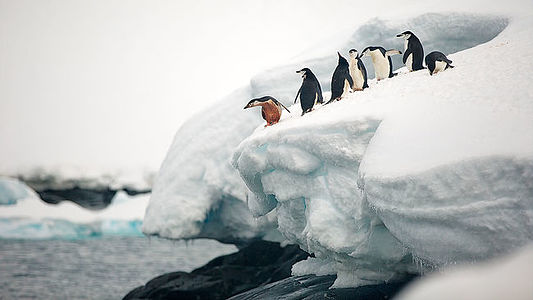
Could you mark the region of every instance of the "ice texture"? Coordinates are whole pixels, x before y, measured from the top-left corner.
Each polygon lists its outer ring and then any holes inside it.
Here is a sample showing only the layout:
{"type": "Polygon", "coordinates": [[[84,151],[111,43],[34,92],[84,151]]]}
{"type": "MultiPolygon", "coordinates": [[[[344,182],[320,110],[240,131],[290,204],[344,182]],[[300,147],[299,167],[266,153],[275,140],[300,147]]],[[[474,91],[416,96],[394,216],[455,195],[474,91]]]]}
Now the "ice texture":
{"type": "Polygon", "coordinates": [[[261,123],[255,114],[243,110],[243,100],[251,98],[252,90],[248,87],[244,87],[229,95],[213,108],[196,115],[193,119],[181,127],[177,134],[156,178],[150,202],[147,209],[143,225],[143,232],[148,235],[156,235],[170,239],[211,238],[228,243],[237,243],[241,241],[264,236],[275,230],[275,221],[268,217],[257,219],[253,218],[246,205],[246,188],[235,169],[230,164],[231,153],[241,140],[248,136],[255,127],[261,123]]]}
{"type": "MultiPolygon", "coordinates": [[[[248,85],[219,101],[216,105],[196,115],[183,125],[177,133],[155,180],[152,195],[143,226],[143,233],[174,239],[205,237],[227,242],[231,242],[270,235],[276,226],[275,212],[266,218],[260,217],[278,204],[272,194],[261,197],[246,193],[247,189],[239,175],[230,165],[231,155],[239,143],[253,132],[256,127],[263,122],[258,111],[242,111],[242,107],[252,98],[271,94],[286,105],[292,103],[302,79],[294,72],[304,67],[310,67],[318,76],[324,91],[328,91],[330,78],[336,63],[337,55],[324,56],[325,52],[335,54],[337,50],[347,51],[354,46],[362,50],[365,46],[384,43],[388,47],[403,46],[403,42],[395,39],[394,35],[408,27],[419,31],[428,47],[445,46],[439,50],[446,53],[464,49],[493,38],[507,25],[507,18],[490,15],[473,16],[469,14],[456,13],[450,14],[433,13],[419,15],[411,19],[398,19],[391,22],[376,18],[369,21],[344,38],[339,49],[339,43],[332,44],[324,43],[319,48],[307,53],[320,53],[318,58],[301,57],[300,61],[265,71],[253,77],[248,85]],[[444,33],[439,27],[454,22],[453,32],[444,33]]],[[[289,149],[270,149],[268,155],[279,160],[276,164],[290,166],[298,174],[304,176],[322,166],[324,157],[318,157],[297,145],[289,149]],[[291,157],[282,157],[285,152],[294,153],[291,157]]],[[[362,155],[368,141],[360,141],[361,145],[346,156],[362,155]]],[[[347,179],[357,175],[357,169],[339,170],[347,179]]],[[[375,124],[370,125],[361,120],[361,126],[376,127],[381,119],[374,117],[375,124]]],[[[361,158],[341,158],[347,161],[353,160],[356,168],[361,158]]],[[[344,132],[344,123],[339,123],[333,127],[344,132]]],[[[366,61],[369,74],[373,74],[370,61],[366,61]]],[[[328,147],[323,143],[316,142],[318,148],[328,147]]],[[[372,128],[366,138],[370,138],[376,128],[372,128]]],[[[297,114],[300,107],[293,107],[297,114]]],[[[288,116],[284,111],[282,120],[288,116]]],[[[313,138],[320,138],[322,133],[318,134],[313,138]]],[[[347,142],[343,147],[351,148],[347,142]]],[[[399,66],[399,59],[394,65],[399,66]]],[[[357,128],[347,128],[353,131],[357,128]]]]}
{"type": "MultiPolygon", "coordinates": [[[[354,37],[361,46],[348,39],[346,49],[374,44],[372,35],[381,32],[385,35],[409,29],[418,32],[427,52],[438,50],[445,52],[457,67],[431,77],[426,70],[409,73],[400,67],[398,76],[378,82],[371,80],[369,89],[351,94],[339,102],[321,107],[301,118],[299,103],[290,107],[292,114],[283,114],[278,124],[264,129],[259,112],[242,111],[242,107],[253,97],[269,94],[286,104],[291,103],[301,81],[294,71],[307,66],[317,74],[328,99],[329,78],[335,66],[335,48],[330,57],[311,59],[269,70],[258,75],[246,86],[190,120],[179,130],[157,177],[143,227],[143,233],[175,239],[208,237],[227,242],[263,237],[275,226],[286,240],[317,256],[294,266],[294,274],[338,274],[334,287],[356,286],[391,281],[407,275],[450,264],[476,261],[500,255],[533,240],[533,163],[533,91],[526,73],[516,71],[532,69],[533,63],[525,58],[533,56],[533,41],[530,36],[533,20],[529,15],[496,16],[455,13],[439,14],[426,14],[410,19],[387,21],[373,20],[358,29],[354,37]],[[452,34],[448,34],[441,28],[448,28],[452,34]]],[[[394,44],[386,47],[403,49],[403,40],[394,44]]]]}
{"type": "Polygon", "coordinates": [[[8,199],[14,199],[11,205],[0,206],[0,239],[14,238],[19,239],[78,239],[95,238],[105,236],[142,236],[141,226],[149,195],[129,196],[123,191],[117,192],[110,205],[104,209],[98,211],[86,209],[69,201],[65,201],[58,204],[49,204],[41,200],[35,192],[19,181],[7,178],[0,178],[0,198],[4,199],[8,196],[17,195],[8,199]]]}
{"type": "Polygon", "coordinates": [[[298,108],[293,106],[294,113],[271,128],[259,128],[241,143],[234,154],[233,163],[254,196],[248,196],[249,209],[257,215],[276,211],[279,229],[286,238],[317,256],[294,266],[294,274],[302,275],[306,271],[320,273],[326,263],[335,269],[337,277],[334,287],[352,286],[389,281],[411,272],[419,272],[452,264],[477,261],[504,254],[533,240],[533,90],[526,75],[518,71],[533,68],[532,61],[515,58],[533,56],[533,41],[530,30],[533,17],[512,17],[510,24],[499,36],[487,43],[449,55],[457,67],[431,77],[426,70],[407,74],[402,67],[399,76],[379,82],[371,81],[369,89],[349,96],[337,103],[321,107],[299,118],[298,108]]]}
{"type": "Polygon", "coordinates": [[[35,195],[33,190],[26,185],[22,182],[16,179],[5,177],[0,177],[0,205],[12,205],[16,204],[18,200],[35,195]]]}

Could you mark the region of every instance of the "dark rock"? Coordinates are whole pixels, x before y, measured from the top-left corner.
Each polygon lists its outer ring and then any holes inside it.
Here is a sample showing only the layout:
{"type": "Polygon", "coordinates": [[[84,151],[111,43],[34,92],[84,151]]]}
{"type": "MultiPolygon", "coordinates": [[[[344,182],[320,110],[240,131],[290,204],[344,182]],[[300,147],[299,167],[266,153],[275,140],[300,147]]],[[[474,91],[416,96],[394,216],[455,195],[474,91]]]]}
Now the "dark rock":
{"type": "Polygon", "coordinates": [[[292,277],[244,292],[230,298],[230,300],[250,300],[271,299],[298,300],[314,300],[325,299],[348,300],[373,300],[390,299],[396,294],[409,282],[416,277],[410,277],[400,282],[388,283],[351,288],[328,289],[336,279],[336,275],[322,276],[307,275],[305,276],[292,277]]]}
{"type": "Polygon", "coordinates": [[[61,189],[52,189],[36,190],[41,199],[46,202],[52,204],[56,204],[66,200],[72,201],[85,208],[96,210],[105,208],[110,204],[117,191],[106,188],[94,189],[82,188],[75,186],[76,187],[61,189]]]}
{"type": "Polygon", "coordinates": [[[236,253],[215,258],[204,266],[195,270],[190,273],[180,272],[169,273],[155,278],[150,281],[144,286],[138,287],[126,295],[123,299],[224,299],[251,289],[284,279],[290,276],[293,264],[308,257],[308,254],[295,245],[289,245],[283,248],[278,243],[263,241],[254,241],[236,253]]]}

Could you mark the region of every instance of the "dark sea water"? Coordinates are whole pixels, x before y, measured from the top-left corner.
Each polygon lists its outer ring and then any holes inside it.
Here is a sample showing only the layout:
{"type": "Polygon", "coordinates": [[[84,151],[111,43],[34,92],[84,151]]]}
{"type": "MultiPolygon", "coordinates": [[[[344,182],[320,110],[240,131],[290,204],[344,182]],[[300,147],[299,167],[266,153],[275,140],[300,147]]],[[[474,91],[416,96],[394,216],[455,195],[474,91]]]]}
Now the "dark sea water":
{"type": "Polygon", "coordinates": [[[45,240],[41,241],[23,240],[0,240],[0,300],[13,299],[120,299],[134,288],[163,273],[181,270],[190,271],[206,263],[215,257],[237,251],[233,245],[225,245],[209,240],[199,240],[188,243],[138,237],[116,237],[108,238],[66,241],[62,240],[45,240]]]}

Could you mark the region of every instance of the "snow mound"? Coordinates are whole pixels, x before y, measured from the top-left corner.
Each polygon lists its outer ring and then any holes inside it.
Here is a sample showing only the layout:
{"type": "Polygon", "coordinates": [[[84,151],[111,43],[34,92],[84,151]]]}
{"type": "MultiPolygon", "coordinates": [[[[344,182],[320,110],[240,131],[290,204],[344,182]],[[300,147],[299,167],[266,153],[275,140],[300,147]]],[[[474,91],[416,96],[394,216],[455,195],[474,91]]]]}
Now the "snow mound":
{"type": "MultiPolygon", "coordinates": [[[[15,190],[20,191],[22,187],[26,194],[16,198],[16,203],[6,206],[0,206],[0,239],[81,239],[108,236],[142,236],[141,228],[144,212],[148,203],[148,195],[129,196],[124,192],[117,192],[111,203],[107,208],[97,211],[85,209],[71,202],[62,202],[58,204],[49,204],[42,201],[30,188],[15,180],[1,179],[0,184],[9,191],[15,190]]],[[[5,197],[3,192],[0,197],[5,197]]]]}
{"type": "Polygon", "coordinates": [[[236,170],[231,167],[230,159],[233,148],[253,130],[260,122],[253,113],[243,112],[244,100],[252,97],[250,88],[242,88],[225,98],[214,108],[198,114],[190,121],[184,124],[178,132],[156,178],[152,194],[143,225],[143,232],[148,235],[155,235],[171,239],[212,238],[223,242],[232,243],[267,235],[270,231],[275,230],[275,223],[267,217],[255,220],[246,207],[246,189],[236,170]]]}
{"type": "Polygon", "coordinates": [[[446,299],[467,300],[502,299],[511,298],[517,300],[528,300],[533,299],[533,285],[531,285],[531,279],[533,276],[533,246],[530,245],[510,255],[480,264],[451,268],[440,273],[434,274],[415,282],[409,286],[394,299],[401,300],[417,300],[427,299],[442,300],[446,299]]]}
{"type": "Polygon", "coordinates": [[[324,264],[329,264],[338,275],[334,287],[354,286],[391,280],[430,267],[481,260],[508,252],[533,240],[533,99],[533,89],[526,74],[518,71],[533,69],[533,61],[519,58],[533,57],[532,17],[515,17],[501,34],[489,42],[449,56],[457,67],[431,77],[426,70],[410,73],[402,69],[399,76],[379,82],[371,81],[369,89],[349,96],[337,103],[317,108],[314,112],[299,118],[298,107],[292,107],[293,114],[270,128],[259,127],[239,145],[233,156],[233,164],[253,194],[248,197],[249,208],[256,216],[276,211],[279,229],[287,239],[316,255],[316,259],[299,263],[294,272],[298,274],[316,269],[327,270],[324,264]]]}
{"type": "MultiPolygon", "coordinates": [[[[507,26],[507,19],[496,16],[476,16],[469,14],[443,14],[435,13],[422,15],[409,20],[387,21],[375,19],[360,27],[342,43],[342,50],[329,45],[322,45],[322,53],[332,53],[326,57],[309,59],[263,72],[252,78],[249,85],[224,98],[211,108],[193,117],[177,133],[155,181],[152,195],[143,226],[143,233],[174,239],[205,237],[230,242],[265,236],[277,226],[275,213],[256,219],[277,206],[277,200],[267,194],[258,198],[253,194],[247,195],[247,188],[230,164],[232,154],[241,141],[251,134],[259,124],[263,123],[259,113],[254,111],[242,111],[242,107],[252,98],[270,94],[286,105],[292,102],[302,80],[294,71],[309,66],[318,77],[324,91],[329,90],[331,75],[336,65],[336,50],[345,52],[354,47],[361,49],[369,45],[378,44],[390,47],[403,48],[403,42],[393,36],[409,27],[419,31],[425,45],[447,46],[439,49],[446,53],[467,48],[491,39],[507,26]],[[444,33],[440,28],[450,22],[456,23],[448,33],[444,33]]],[[[267,155],[278,158],[277,165],[290,165],[294,172],[305,178],[306,174],[324,169],[322,161],[331,158],[318,156],[305,150],[299,152],[300,144],[290,148],[270,149],[267,155]],[[282,157],[285,152],[292,152],[291,157],[282,157]]],[[[361,145],[358,149],[331,159],[354,164],[355,169],[339,170],[347,179],[357,175],[357,167],[366,147],[361,145]]],[[[381,118],[371,118],[372,125],[367,124],[367,116],[362,117],[360,127],[346,129],[356,136],[357,130],[369,127],[369,135],[361,139],[371,138],[381,118]]],[[[345,149],[351,148],[351,142],[343,141],[341,135],[346,124],[340,123],[333,127],[339,131],[339,141],[345,149]]],[[[317,132],[314,138],[324,137],[325,142],[332,129],[325,129],[324,132],[317,132]]],[[[315,142],[305,146],[324,150],[328,145],[315,142]]],[[[373,74],[370,61],[365,62],[369,73],[373,74]]],[[[294,107],[293,115],[298,113],[299,107],[294,107]]],[[[328,118],[323,126],[334,122],[328,118]]],[[[395,66],[402,60],[398,57],[395,66]]],[[[358,141],[365,145],[369,141],[358,141]]],[[[282,121],[288,116],[283,114],[282,121]]]]}

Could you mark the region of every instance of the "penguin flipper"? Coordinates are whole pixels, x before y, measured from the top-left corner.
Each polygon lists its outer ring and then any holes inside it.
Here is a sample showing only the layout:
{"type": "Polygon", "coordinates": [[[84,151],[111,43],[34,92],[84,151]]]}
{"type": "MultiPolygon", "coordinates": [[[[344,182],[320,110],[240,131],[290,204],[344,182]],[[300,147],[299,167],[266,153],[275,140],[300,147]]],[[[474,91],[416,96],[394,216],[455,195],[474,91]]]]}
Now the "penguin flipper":
{"type": "Polygon", "coordinates": [[[283,105],[284,104],[278,101],[276,102],[278,103],[286,110],[290,113],[292,113],[283,105]]]}
{"type": "Polygon", "coordinates": [[[317,79],[316,83],[318,88],[318,101],[319,103],[323,103],[324,101],[321,88],[320,84],[317,79]]]}
{"type": "Polygon", "coordinates": [[[303,84],[298,91],[294,101],[294,105],[296,103],[299,95],[300,95],[303,84]]]}
{"type": "Polygon", "coordinates": [[[402,54],[402,52],[398,50],[394,49],[390,49],[385,52],[385,56],[391,56],[397,54],[402,54]]]}

